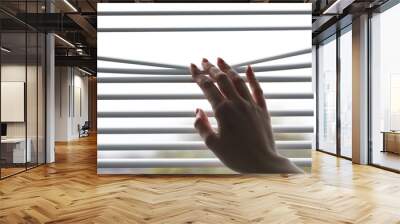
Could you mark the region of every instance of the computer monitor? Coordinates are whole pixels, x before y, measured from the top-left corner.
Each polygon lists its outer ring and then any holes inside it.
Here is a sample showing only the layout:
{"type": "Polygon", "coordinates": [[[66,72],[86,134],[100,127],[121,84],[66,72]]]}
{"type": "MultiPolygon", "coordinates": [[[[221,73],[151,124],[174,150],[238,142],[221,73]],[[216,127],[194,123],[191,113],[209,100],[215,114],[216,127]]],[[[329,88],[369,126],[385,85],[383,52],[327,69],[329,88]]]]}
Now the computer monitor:
{"type": "Polygon", "coordinates": [[[7,124],[3,123],[1,123],[1,135],[2,137],[6,137],[7,135],[7,124]]]}

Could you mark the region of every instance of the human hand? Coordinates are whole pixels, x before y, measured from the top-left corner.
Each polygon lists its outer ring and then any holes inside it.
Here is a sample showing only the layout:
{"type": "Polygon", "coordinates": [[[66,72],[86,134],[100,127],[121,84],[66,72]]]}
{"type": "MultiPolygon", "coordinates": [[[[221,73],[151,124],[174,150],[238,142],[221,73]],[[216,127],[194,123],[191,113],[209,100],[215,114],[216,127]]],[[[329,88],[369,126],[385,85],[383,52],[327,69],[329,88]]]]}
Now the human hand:
{"type": "Polygon", "coordinates": [[[217,157],[228,167],[235,171],[242,173],[301,173],[302,171],[298,168],[289,160],[281,155],[276,151],[274,138],[271,126],[271,119],[266,104],[262,90],[250,66],[247,67],[246,75],[251,89],[251,93],[247,87],[244,80],[222,59],[218,58],[218,68],[205,59],[202,62],[203,72],[196,65],[191,64],[190,69],[193,78],[200,87],[211,105],[215,115],[218,125],[218,132],[212,129],[211,125],[205,112],[201,109],[196,109],[196,117],[195,126],[208,148],[212,150],[217,157]],[[213,82],[217,82],[218,88],[213,82]]]}

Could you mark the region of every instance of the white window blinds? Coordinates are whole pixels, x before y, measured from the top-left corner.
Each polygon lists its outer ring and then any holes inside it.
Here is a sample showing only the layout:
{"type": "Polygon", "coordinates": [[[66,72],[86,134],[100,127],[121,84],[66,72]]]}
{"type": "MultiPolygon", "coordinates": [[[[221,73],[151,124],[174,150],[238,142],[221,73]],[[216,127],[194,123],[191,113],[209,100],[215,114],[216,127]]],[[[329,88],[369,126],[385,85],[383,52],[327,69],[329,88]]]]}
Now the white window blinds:
{"type": "Polygon", "coordinates": [[[233,173],[222,164],[204,144],[193,127],[195,108],[204,108],[211,117],[211,123],[217,128],[209,103],[205,99],[199,88],[192,80],[187,67],[191,62],[199,63],[203,57],[215,62],[217,57],[221,57],[234,66],[242,75],[247,64],[252,64],[258,79],[263,87],[272,119],[277,148],[281,154],[285,155],[301,167],[306,168],[311,165],[310,152],[313,129],[314,103],[311,75],[311,4],[106,4],[98,4],[98,174],[137,173],[233,173]]]}

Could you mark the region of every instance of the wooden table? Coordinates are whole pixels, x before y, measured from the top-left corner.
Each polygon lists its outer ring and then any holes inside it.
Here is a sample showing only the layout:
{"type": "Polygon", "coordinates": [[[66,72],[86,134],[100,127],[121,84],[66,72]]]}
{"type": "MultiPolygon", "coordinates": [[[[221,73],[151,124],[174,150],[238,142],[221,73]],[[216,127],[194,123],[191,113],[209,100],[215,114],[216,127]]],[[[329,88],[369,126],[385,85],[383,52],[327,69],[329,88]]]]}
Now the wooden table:
{"type": "Polygon", "coordinates": [[[383,134],[383,152],[390,152],[398,154],[400,154],[400,131],[384,131],[383,134]]]}

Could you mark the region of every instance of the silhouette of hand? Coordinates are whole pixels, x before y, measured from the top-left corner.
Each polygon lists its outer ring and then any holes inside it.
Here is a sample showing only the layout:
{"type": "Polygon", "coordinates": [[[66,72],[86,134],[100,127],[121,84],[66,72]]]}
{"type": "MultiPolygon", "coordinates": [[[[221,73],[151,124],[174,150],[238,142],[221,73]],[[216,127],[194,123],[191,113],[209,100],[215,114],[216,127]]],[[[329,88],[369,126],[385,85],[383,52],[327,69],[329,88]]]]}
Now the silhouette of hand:
{"type": "Polygon", "coordinates": [[[271,125],[271,119],[266,104],[262,90],[250,66],[247,69],[246,74],[251,90],[248,89],[243,79],[222,59],[218,58],[218,68],[205,59],[202,62],[203,72],[196,65],[191,64],[190,69],[193,78],[200,87],[211,105],[218,123],[218,132],[212,129],[211,125],[205,112],[201,109],[196,109],[196,117],[195,126],[208,148],[212,150],[217,157],[228,167],[235,171],[242,173],[301,173],[302,171],[294,165],[291,161],[277,153],[271,125]],[[215,80],[217,85],[213,84],[215,80]]]}

